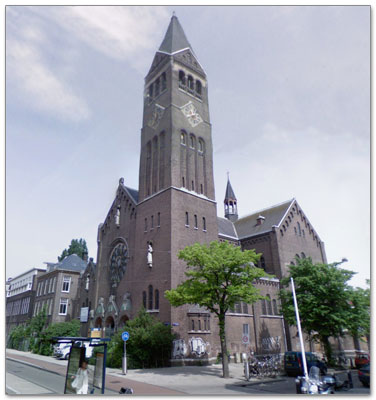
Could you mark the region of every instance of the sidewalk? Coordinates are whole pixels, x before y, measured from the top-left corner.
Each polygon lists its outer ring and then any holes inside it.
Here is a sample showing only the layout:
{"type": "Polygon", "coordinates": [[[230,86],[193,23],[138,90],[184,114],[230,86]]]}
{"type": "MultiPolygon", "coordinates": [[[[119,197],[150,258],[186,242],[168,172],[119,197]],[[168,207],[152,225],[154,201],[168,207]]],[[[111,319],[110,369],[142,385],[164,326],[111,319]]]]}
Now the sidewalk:
{"type": "MultiPolygon", "coordinates": [[[[118,393],[121,387],[131,387],[136,395],[228,395],[240,394],[233,391],[230,386],[241,386],[280,380],[267,378],[261,379],[253,378],[247,382],[244,377],[243,372],[243,364],[229,364],[230,372],[230,377],[226,379],[222,378],[222,365],[196,366],[189,366],[149,369],[128,370],[126,376],[122,375],[122,369],[106,368],[106,389],[111,390],[118,393]]],[[[6,356],[7,358],[16,360],[65,376],[68,361],[64,360],[59,360],[53,357],[38,355],[28,352],[24,352],[11,349],[6,349],[6,356]]]]}
{"type": "MultiPolygon", "coordinates": [[[[121,387],[130,387],[134,390],[134,394],[141,395],[182,395],[187,394],[178,391],[156,385],[151,384],[140,381],[135,381],[128,378],[121,374],[121,370],[106,368],[106,389],[118,393],[121,387]]],[[[19,361],[32,366],[43,369],[65,377],[68,361],[64,360],[59,360],[53,357],[39,355],[28,352],[24,352],[11,349],[6,349],[6,358],[9,359],[19,361]]]]}

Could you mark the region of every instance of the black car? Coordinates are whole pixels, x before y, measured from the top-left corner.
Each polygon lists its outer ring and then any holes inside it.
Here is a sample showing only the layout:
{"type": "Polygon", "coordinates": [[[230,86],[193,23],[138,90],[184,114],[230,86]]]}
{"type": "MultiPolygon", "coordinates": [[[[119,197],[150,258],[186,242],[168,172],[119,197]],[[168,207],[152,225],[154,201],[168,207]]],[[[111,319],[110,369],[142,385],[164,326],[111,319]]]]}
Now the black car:
{"type": "Polygon", "coordinates": [[[364,385],[362,386],[370,387],[370,364],[368,364],[358,370],[358,377],[361,382],[364,385]]]}

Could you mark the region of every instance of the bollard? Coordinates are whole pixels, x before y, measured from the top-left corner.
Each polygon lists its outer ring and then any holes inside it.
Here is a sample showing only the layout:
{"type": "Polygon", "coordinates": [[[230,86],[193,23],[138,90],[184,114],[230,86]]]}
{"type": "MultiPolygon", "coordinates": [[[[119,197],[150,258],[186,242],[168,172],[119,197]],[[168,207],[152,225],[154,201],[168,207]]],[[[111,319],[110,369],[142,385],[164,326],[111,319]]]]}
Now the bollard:
{"type": "Polygon", "coordinates": [[[349,388],[353,388],[354,386],[353,387],[353,383],[351,371],[352,370],[348,371],[348,376],[349,388]]]}

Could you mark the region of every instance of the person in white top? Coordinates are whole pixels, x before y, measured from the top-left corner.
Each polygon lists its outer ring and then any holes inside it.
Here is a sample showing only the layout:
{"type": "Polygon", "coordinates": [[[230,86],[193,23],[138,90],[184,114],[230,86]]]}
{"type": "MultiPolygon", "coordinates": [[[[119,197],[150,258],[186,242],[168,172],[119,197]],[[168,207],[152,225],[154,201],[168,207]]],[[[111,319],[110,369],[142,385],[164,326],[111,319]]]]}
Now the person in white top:
{"type": "Polygon", "coordinates": [[[72,382],[72,386],[76,389],[76,393],[79,394],[87,394],[88,392],[88,372],[87,368],[89,363],[85,360],[83,360],[81,364],[81,366],[78,370],[75,376],[73,376],[74,381],[72,382]]]}

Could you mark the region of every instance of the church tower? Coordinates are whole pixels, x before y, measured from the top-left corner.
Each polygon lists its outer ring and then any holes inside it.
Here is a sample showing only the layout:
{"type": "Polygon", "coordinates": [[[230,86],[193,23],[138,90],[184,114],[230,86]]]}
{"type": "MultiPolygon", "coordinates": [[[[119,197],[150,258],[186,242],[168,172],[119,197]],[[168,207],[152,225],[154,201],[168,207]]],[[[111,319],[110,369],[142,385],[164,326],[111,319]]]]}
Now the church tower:
{"type": "Polygon", "coordinates": [[[208,243],[218,239],[218,228],[213,173],[213,153],[208,101],[208,89],[206,73],[200,64],[176,16],[173,15],[163,41],[155,55],[150,69],[145,79],[144,96],[143,123],[141,131],[141,148],[139,174],[139,188],[135,234],[135,248],[131,261],[134,265],[127,289],[132,293],[133,309],[137,310],[143,305],[163,322],[172,325],[175,333],[186,342],[196,334],[192,321],[196,317],[188,305],[173,309],[163,295],[164,291],[174,288],[185,279],[186,263],[178,258],[178,251],[197,242],[208,243]]]}
{"type": "Polygon", "coordinates": [[[237,204],[237,200],[231,185],[229,178],[228,179],[225,196],[224,203],[225,218],[229,219],[230,221],[234,222],[238,220],[237,204]]]}

